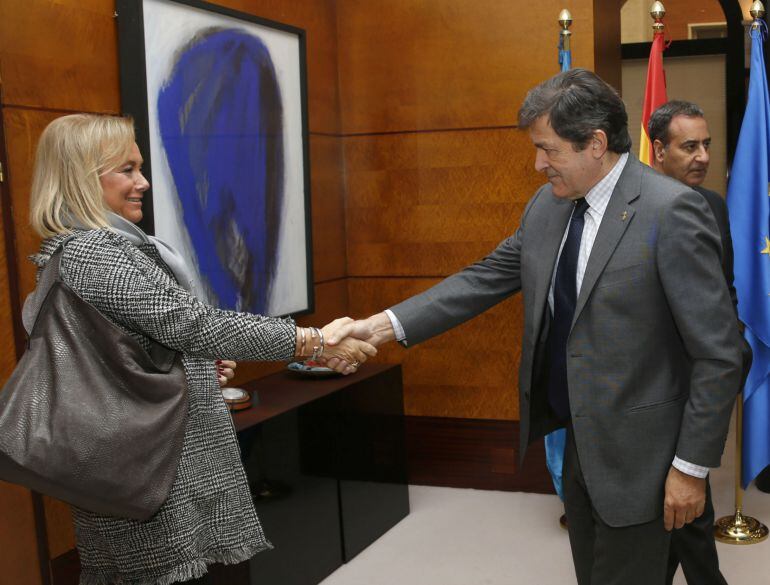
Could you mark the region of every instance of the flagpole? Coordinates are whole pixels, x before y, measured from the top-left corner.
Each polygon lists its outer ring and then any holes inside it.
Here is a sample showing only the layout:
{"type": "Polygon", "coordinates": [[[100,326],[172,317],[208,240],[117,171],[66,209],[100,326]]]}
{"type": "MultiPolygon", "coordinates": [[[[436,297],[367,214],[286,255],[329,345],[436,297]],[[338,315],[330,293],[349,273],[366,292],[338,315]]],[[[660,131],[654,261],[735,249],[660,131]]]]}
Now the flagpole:
{"type": "Polygon", "coordinates": [[[652,114],[656,109],[668,101],[666,89],[665,74],[663,66],[663,52],[665,48],[664,36],[665,26],[663,22],[666,12],[665,8],[660,1],[654,1],[650,7],[650,15],[654,21],[652,26],[653,32],[653,38],[650,50],[642,110],[639,147],[639,160],[648,165],[652,165],[653,155],[653,147],[648,135],[647,125],[652,114]]]}
{"type": "MultiPolygon", "coordinates": [[[[559,497],[563,500],[563,494],[561,486],[561,471],[563,467],[564,451],[566,443],[566,429],[558,429],[545,437],[544,444],[546,451],[546,464],[552,476],[559,497]]],[[[573,21],[570,11],[565,8],[558,14],[558,22],[561,27],[559,41],[559,65],[562,72],[570,70],[572,66],[571,43],[571,33],[569,29],[573,21]]],[[[559,524],[563,529],[567,529],[567,523],[566,514],[562,514],[559,519],[559,524]]]]}
{"type": "Polygon", "coordinates": [[[744,490],[741,486],[742,458],[742,444],[743,394],[739,393],[736,405],[736,450],[735,473],[735,513],[731,516],[725,516],[718,519],[714,527],[714,538],[722,543],[744,545],[760,543],[768,537],[768,528],[753,517],[743,515],[742,511],[744,490]]]}
{"type": "MultiPolygon", "coordinates": [[[[743,430],[743,392],[738,395],[736,406],[736,443],[735,478],[735,513],[731,516],[726,516],[718,519],[714,527],[714,533],[715,539],[723,543],[741,545],[755,544],[764,541],[768,536],[768,528],[756,519],[752,517],[743,515],[743,498],[744,492],[741,481],[743,460],[742,453],[743,442],[742,438],[743,430]]],[[[760,20],[765,14],[764,6],[761,1],[756,1],[752,4],[750,12],[754,20],[751,29],[755,30],[760,27],[760,20]]]]}

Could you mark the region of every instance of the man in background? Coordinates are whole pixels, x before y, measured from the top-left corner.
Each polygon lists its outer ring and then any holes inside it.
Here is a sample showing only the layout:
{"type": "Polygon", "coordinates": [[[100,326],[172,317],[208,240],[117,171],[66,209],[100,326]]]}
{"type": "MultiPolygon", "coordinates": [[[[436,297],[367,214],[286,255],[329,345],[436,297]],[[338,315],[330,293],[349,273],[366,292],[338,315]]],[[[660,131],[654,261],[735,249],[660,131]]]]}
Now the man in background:
{"type": "MultiPolygon", "coordinates": [[[[709,205],[717,223],[722,243],[722,266],[726,282],[737,314],[737,297],[733,282],[733,253],[727,207],[723,198],[716,192],[703,188],[702,184],[709,169],[711,137],[702,109],[695,104],[684,101],[669,101],[654,112],[649,121],[648,130],[653,150],[652,166],[658,171],[683,183],[701,194],[709,205]]],[[[673,532],[670,546],[667,583],[671,584],[680,562],[689,585],[726,585],[726,581],[719,569],[719,564],[713,531],[715,517],[710,487],[706,478],[706,502],[703,514],[692,522],[673,532]]],[[[751,360],[751,348],[744,343],[744,380],[751,360]]]]}

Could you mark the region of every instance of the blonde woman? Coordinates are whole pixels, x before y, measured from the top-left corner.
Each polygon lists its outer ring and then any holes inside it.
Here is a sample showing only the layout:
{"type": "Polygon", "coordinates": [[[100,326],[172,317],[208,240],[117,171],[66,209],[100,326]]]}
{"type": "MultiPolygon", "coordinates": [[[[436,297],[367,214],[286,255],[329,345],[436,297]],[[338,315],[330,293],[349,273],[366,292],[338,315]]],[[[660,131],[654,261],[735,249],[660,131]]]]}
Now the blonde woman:
{"type": "MultiPolygon", "coordinates": [[[[82,569],[80,585],[165,585],[203,577],[209,563],[238,563],[271,546],[262,531],[253,506],[229,414],[219,391],[216,359],[221,356],[244,360],[282,360],[309,355],[321,341],[314,330],[298,328],[292,320],[215,309],[206,305],[188,292],[189,282],[182,259],[171,248],[141,231],[135,224],[142,218],[143,196],[150,185],[141,173],[142,157],[135,142],[133,125],[130,119],[109,116],[71,115],[54,120],[43,132],[38,146],[31,197],[31,225],[44,239],[33,260],[41,271],[64,238],[74,234],[61,255],[61,277],[75,292],[146,347],[151,338],[181,353],[188,382],[189,409],[180,464],[168,499],[155,516],[145,522],[104,516],[77,508],[73,510],[82,569]]],[[[344,364],[358,364],[377,351],[367,343],[348,339],[336,346],[323,348],[323,358],[336,358],[344,364]]],[[[326,338],[347,320],[342,318],[321,329],[326,338]]],[[[348,374],[355,367],[345,365],[343,371],[348,374]]]]}

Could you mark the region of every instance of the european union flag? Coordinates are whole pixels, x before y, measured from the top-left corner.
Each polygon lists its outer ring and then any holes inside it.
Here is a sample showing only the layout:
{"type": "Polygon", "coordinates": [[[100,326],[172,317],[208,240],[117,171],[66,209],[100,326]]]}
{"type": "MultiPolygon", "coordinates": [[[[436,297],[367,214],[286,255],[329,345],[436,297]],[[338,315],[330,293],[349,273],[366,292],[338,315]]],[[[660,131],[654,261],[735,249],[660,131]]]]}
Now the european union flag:
{"type": "Polygon", "coordinates": [[[742,483],[745,488],[770,462],[770,328],[770,198],[768,194],[770,175],[770,105],[763,51],[763,37],[767,29],[763,23],[751,29],[752,40],[749,96],[731,172],[727,198],[735,257],[735,285],[738,293],[740,318],[746,325],[745,336],[753,351],[753,363],[743,391],[744,416],[743,427],[742,483]]]}

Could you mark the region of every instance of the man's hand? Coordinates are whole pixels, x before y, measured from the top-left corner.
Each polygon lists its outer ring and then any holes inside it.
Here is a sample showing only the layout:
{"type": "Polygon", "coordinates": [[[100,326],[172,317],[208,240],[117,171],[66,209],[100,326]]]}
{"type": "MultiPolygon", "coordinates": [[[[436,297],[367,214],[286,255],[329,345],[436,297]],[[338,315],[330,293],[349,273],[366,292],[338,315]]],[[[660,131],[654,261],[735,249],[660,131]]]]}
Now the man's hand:
{"type": "MultiPolygon", "coordinates": [[[[338,319],[324,327],[325,344],[331,348],[344,342],[347,337],[363,340],[375,348],[384,343],[396,339],[389,317],[384,312],[373,315],[366,319],[353,321],[348,318],[338,319]]],[[[354,372],[357,367],[337,357],[332,356],[326,361],[326,365],[330,368],[348,373],[350,369],[354,372]]]]}
{"type": "Polygon", "coordinates": [[[667,531],[682,528],[686,523],[690,523],[704,512],[706,497],[706,478],[698,478],[685,474],[672,466],[668,474],[665,485],[664,510],[664,524],[667,531]]]}
{"type": "Polygon", "coordinates": [[[390,319],[385,312],[381,312],[364,319],[347,322],[337,327],[331,334],[327,336],[326,343],[333,346],[338,344],[346,337],[350,336],[367,342],[376,347],[388,341],[394,340],[395,336],[390,319]]]}
{"type": "Polygon", "coordinates": [[[377,349],[372,345],[364,341],[351,337],[347,337],[338,344],[334,346],[326,346],[322,355],[318,361],[340,373],[347,374],[354,373],[363,362],[377,354],[377,349]]]}

